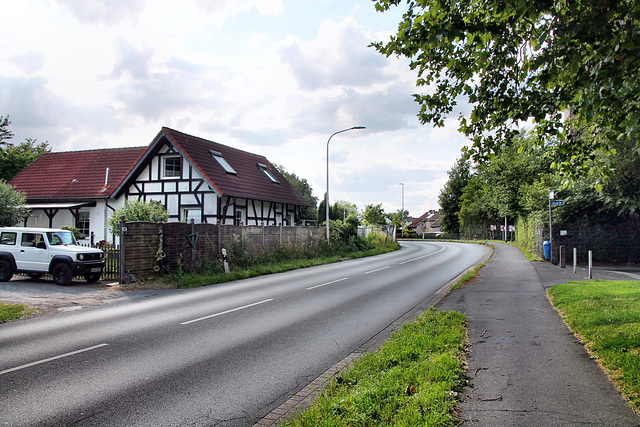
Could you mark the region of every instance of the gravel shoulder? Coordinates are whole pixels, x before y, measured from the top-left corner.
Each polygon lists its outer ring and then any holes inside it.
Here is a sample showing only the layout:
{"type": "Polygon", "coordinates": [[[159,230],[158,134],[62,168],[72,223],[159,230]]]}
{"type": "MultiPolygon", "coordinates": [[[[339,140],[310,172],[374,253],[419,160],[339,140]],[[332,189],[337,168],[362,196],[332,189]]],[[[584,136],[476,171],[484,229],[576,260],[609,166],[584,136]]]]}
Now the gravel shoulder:
{"type": "Polygon", "coordinates": [[[0,302],[29,305],[39,310],[30,317],[52,315],[60,312],[77,310],[90,307],[138,299],[171,292],[176,292],[176,290],[122,290],[117,283],[108,281],[101,281],[91,284],[75,279],[70,286],[59,286],[45,278],[37,280],[33,280],[26,276],[17,275],[10,282],[0,282],[0,302]]]}

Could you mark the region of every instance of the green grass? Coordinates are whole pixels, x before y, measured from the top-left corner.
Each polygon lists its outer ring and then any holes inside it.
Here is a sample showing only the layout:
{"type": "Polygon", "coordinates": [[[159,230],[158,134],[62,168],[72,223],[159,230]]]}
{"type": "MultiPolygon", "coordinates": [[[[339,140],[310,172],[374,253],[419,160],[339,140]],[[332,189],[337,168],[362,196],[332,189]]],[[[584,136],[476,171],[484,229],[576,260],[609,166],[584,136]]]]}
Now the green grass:
{"type": "Polygon", "coordinates": [[[235,260],[230,260],[230,273],[225,273],[221,262],[213,262],[202,266],[195,271],[181,271],[163,276],[145,280],[141,283],[122,286],[126,289],[171,288],[193,288],[271,274],[279,273],[297,269],[333,263],[345,260],[377,255],[400,249],[398,244],[394,242],[385,246],[378,246],[364,250],[340,251],[336,254],[330,255],[309,251],[282,250],[276,253],[254,258],[242,258],[235,260]]]}
{"type": "Polygon", "coordinates": [[[366,354],[329,383],[315,403],[309,408],[286,422],[285,426],[416,426],[453,426],[460,423],[456,415],[461,393],[468,380],[463,367],[466,347],[466,316],[456,312],[439,312],[433,309],[419,316],[416,321],[406,324],[375,352],[366,354]]]}
{"type": "Polygon", "coordinates": [[[565,322],[583,342],[592,355],[597,358],[606,371],[632,405],[636,411],[640,412],[640,282],[626,281],[602,281],[596,280],[588,282],[572,282],[552,287],[548,291],[553,304],[561,314],[565,322]]]}
{"type": "Polygon", "coordinates": [[[32,307],[24,305],[18,304],[12,304],[0,302],[0,323],[3,323],[25,317],[31,314],[37,310],[32,307]]]}

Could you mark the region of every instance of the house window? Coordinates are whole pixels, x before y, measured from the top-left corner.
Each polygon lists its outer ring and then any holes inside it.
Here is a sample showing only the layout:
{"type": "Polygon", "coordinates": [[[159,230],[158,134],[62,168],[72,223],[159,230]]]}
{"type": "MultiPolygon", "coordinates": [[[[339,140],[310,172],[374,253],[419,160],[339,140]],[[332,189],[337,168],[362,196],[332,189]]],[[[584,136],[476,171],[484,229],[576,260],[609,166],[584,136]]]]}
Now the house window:
{"type": "Polygon", "coordinates": [[[192,218],[194,221],[194,223],[201,223],[202,221],[202,213],[201,209],[184,209],[184,220],[188,223],[190,223],[192,218]]]}
{"type": "Polygon", "coordinates": [[[278,183],[279,185],[279,181],[278,180],[268,168],[267,165],[259,163],[258,162],[258,166],[263,172],[273,183],[278,183]]]}
{"type": "Polygon", "coordinates": [[[90,232],[90,212],[86,211],[80,211],[77,216],[76,223],[76,227],[80,232],[82,234],[82,238],[89,236],[90,232]]]}
{"type": "Polygon", "coordinates": [[[163,157],[163,178],[170,178],[181,177],[181,172],[182,158],[179,156],[174,156],[170,157],[163,157]]]}
{"type": "Polygon", "coordinates": [[[237,176],[237,172],[233,168],[224,158],[221,153],[216,151],[210,150],[209,153],[220,165],[227,173],[232,174],[236,174],[237,176]]]}
{"type": "Polygon", "coordinates": [[[236,210],[235,212],[235,216],[234,225],[242,225],[243,221],[243,215],[241,210],[236,210]]]}

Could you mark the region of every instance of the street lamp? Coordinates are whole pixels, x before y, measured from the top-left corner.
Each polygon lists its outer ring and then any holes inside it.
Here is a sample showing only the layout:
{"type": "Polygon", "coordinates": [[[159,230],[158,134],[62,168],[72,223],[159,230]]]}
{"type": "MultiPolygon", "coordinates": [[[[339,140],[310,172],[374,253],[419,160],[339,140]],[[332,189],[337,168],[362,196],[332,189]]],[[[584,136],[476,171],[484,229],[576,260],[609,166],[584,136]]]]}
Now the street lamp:
{"type": "Polygon", "coordinates": [[[402,185],[402,202],[401,219],[401,223],[402,237],[404,237],[404,194],[404,183],[399,183],[399,185],[402,185]]]}
{"type": "Polygon", "coordinates": [[[330,240],[329,217],[329,145],[331,138],[337,134],[351,130],[366,129],[366,127],[361,126],[357,126],[346,129],[341,130],[334,133],[330,136],[327,142],[327,147],[326,166],[327,172],[326,177],[327,175],[326,192],[325,207],[326,213],[326,238],[328,243],[330,240]]]}

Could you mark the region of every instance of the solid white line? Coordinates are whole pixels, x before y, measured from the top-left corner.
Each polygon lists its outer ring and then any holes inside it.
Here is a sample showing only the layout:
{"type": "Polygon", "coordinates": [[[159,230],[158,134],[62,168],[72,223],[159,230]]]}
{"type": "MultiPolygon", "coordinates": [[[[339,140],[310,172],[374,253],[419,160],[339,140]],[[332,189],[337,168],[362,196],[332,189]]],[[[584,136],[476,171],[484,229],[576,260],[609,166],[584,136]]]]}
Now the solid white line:
{"type": "Polygon", "coordinates": [[[349,278],[347,277],[339,279],[329,282],[325,283],[311,287],[307,288],[307,290],[312,290],[321,287],[329,285],[346,280],[349,278]]]}
{"type": "Polygon", "coordinates": [[[422,256],[399,263],[401,265],[412,262],[418,260],[435,255],[445,250],[445,247],[441,247],[441,249],[433,253],[422,256]]]}
{"type": "Polygon", "coordinates": [[[0,371],[0,376],[5,374],[23,369],[52,361],[63,358],[78,354],[89,351],[109,345],[110,344],[105,343],[79,350],[78,350],[49,358],[27,364],[9,369],[0,371]]]}
{"type": "Polygon", "coordinates": [[[365,275],[380,271],[386,269],[390,267],[391,266],[386,266],[381,268],[380,268],[370,271],[363,273],[365,275]]]}
{"type": "Polygon", "coordinates": [[[273,301],[273,299],[269,299],[254,303],[228,310],[218,313],[207,316],[192,320],[180,323],[181,325],[185,325],[196,322],[216,317],[222,315],[237,311],[258,305],[273,301]]]}

